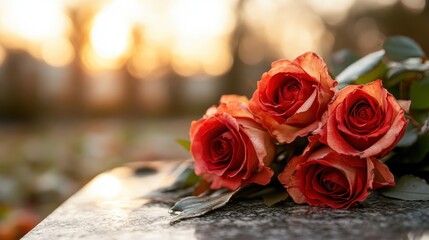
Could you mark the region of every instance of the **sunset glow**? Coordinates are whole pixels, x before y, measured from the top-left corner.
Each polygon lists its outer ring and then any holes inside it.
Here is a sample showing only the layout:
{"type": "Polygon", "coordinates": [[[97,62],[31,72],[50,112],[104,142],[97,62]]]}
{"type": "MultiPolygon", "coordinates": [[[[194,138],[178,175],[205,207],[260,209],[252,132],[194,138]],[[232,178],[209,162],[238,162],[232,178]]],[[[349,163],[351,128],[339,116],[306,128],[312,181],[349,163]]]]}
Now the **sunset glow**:
{"type": "Polygon", "coordinates": [[[135,1],[110,1],[107,5],[103,6],[95,16],[91,25],[89,36],[90,38],[90,43],[83,53],[85,62],[90,69],[115,69],[123,65],[124,61],[132,47],[132,30],[134,23],[132,18],[129,14],[127,10],[138,7],[133,5],[135,1]]]}
{"type": "MultiPolygon", "coordinates": [[[[277,57],[295,57],[304,51],[313,50],[323,55],[331,51],[335,40],[327,25],[338,25],[357,4],[357,0],[329,1],[306,0],[299,4],[294,1],[285,1],[268,4],[263,0],[252,0],[241,3],[236,0],[168,0],[164,1],[136,0],[109,0],[89,2],[84,1],[56,0],[35,1],[31,0],[2,0],[0,4],[0,43],[6,48],[25,50],[33,56],[54,67],[68,66],[76,58],[81,59],[86,71],[93,72],[127,69],[134,77],[144,79],[162,69],[170,69],[180,75],[187,77],[199,75],[219,76],[229,71],[233,64],[232,49],[238,44],[238,55],[245,64],[255,65],[270,55],[277,57]],[[238,21],[245,27],[248,34],[235,39],[238,21]],[[79,28],[83,29],[79,34],[77,44],[73,34],[79,28]],[[265,43],[274,51],[261,47],[265,43]],[[241,11],[238,17],[237,9],[241,11]]],[[[399,2],[410,11],[418,12],[425,8],[425,0],[380,0],[376,5],[369,0],[363,0],[361,5],[389,6],[399,2]]],[[[370,36],[382,37],[377,29],[370,36]]]]}
{"type": "Polygon", "coordinates": [[[62,67],[67,65],[71,63],[73,60],[75,56],[74,49],[72,45],[68,39],[64,38],[59,38],[49,41],[47,41],[43,44],[42,49],[42,57],[45,62],[52,66],[57,67],[62,67]]]}
{"type": "Polygon", "coordinates": [[[7,47],[23,49],[29,51],[35,58],[43,59],[50,64],[58,60],[58,63],[53,64],[57,66],[68,64],[74,56],[70,54],[70,44],[64,44],[63,39],[69,34],[70,28],[70,20],[65,13],[65,8],[59,1],[51,0],[38,1],[26,0],[15,0],[13,1],[4,1],[1,6],[0,13],[0,32],[1,40],[7,47]],[[60,52],[64,52],[67,54],[61,56],[57,53],[53,60],[53,52],[49,53],[50,50],[43,50],[43,45],[47,42],[55,42],[60,39],[59,43],[55,47],[55,51],[60,52]],[[44,59],[47,55],[48,59],[44,59]]]}
{"type": "Polygon", "coordinates": [[[228,38],[230,33],[234,27],[233,10],[234,2],[223,0],[197,1],[188,0],[178,0],[171,8],[172,24],[172,28],[174,32],[174,39],[172,51],[172,66],[175,71],[184,76],[189,76],[199,72],[204,72],[213,75],[219,75],[229,70],[232,64],[232,58],[229,53],[228,38]]]}
{"type": "Polygon", "coordinates": [[[0,66],[1,66],[6,56],[6,53],[3,47],[0,45],[0,66]]]}

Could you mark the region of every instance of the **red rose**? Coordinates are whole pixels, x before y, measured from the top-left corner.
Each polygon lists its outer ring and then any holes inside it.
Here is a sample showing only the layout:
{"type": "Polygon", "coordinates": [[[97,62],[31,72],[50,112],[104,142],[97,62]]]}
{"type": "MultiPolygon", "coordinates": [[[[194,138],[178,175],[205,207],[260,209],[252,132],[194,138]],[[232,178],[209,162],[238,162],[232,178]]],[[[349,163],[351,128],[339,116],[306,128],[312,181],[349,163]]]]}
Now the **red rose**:
{"type": "Polygon", "coordinates": [[[326,115],[325,123],[321,130],[317,131],[321,136],[320,141],[326,144],[331,148],[339,153],[357,156],[362,158],[371,156],[378,157],[384,156],[395,147],[396,143],[402,138],[408,123],[404,116],[404,111],[392,95],[387,90],[383,88],[381,79],[364,85],[350,85],[339,91],[335,99],[329,106],[326,115]]]}
{"type": "Polygon", "coordinates": [[[326,206],[334,208],[348,208],[354,206],[358,202],[364,201],[369,195],[371,190],[384,186],[394,186],[394,179],[387,166],[375,158],[366,158],[362,159],[358,157],[348,155],[344,155],[337,153],[327,146],[312,142],[302,155],[292,158],[282,173],[278,177],[279,181],[284,185],[290,195],[296,203],[307,203],[314,206],[326,206]]]}
{"type": "Polygon", "coordinates": [[[255,115],[255,119],[263,125],[270,133],[274,137],[280,142],[291,143],[297,136],[305,136],[310,132],[317,128],[319,120],[327,108],[328,104],[334,95],[334,88],[337,83],[329,76],[326,65],[322,59],[316,54],[311,52],[307,52],[297,58],[293,61],[281,60],[272,63],[272,68],[267,72],[263,74],[261,79],[258,83],[258,87],[249,103],[250,111],[255,115]]]}
{"type": "Polygon", "coordinates": [[[268,166],[272,161],[274,157],[274,144],[272,139],[268,132],[254,120],[252,115],[248,110],[248,102],[247,98],[234,95],[222,96],[219,107],[212,107],[208,109],[205,116],[197,121],[192,122],[190,133],[191,145],[191,153],[195,161],[195,170],[196,174],[201,176],[207,181],[211,183],[211,188],[216,189],[224,187],[234,190],[248,183],[256,183],[261,185],[265,185],[269,183],[272,176],[273,172],[268,166]]]}

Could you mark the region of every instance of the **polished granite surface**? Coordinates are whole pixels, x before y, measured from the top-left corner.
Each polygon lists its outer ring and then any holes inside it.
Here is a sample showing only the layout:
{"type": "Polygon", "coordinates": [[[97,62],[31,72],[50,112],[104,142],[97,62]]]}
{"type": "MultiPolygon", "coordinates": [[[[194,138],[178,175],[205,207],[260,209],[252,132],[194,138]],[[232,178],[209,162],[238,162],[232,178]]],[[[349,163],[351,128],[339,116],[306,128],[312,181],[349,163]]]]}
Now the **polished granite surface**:
{"type": "Polygon", "coordinates": [[[360,207],[349,210],[339,210],[298,205],[288,201],[278,204],[273,207],[266,207],[261,200],[236,200],[222,208],[201,217],[185,220],[174,225],[168,224],[172,216],[168,213],[169,205],[158,203],[151,203],[139,197],[161,186],[168,185],[171,180],[166,176],[174,166],[173,162],[151,162],[144,165],[135,164],[100,174],[82,189],[64,203],[22,239],[24,240],[39,239],[233,239],[237,240],[264,239],[429,239],[429,201],[418,201],[412,202],[388,199],[374,194],[360,207]]]}

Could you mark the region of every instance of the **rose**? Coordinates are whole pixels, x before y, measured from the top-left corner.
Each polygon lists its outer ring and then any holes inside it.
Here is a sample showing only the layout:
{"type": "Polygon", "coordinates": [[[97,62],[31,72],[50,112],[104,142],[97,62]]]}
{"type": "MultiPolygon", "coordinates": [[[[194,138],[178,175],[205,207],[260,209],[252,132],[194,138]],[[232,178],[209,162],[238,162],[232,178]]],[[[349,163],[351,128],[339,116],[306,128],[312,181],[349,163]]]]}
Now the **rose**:
{"type": "Polygon", "coordinates": [[[250,111],[255,115],[255,119],[263,125],[270,133],[274,137],[280,142],[291,143],[297,136],[305,136],[310,132],[317,128],[319,120],[327,108],[328,104],[334,95],[334,88],[337,83],[329,76],[326,65],[322,59],[313,52],[308,52],[296,58],[294,61],[280,60],[272,63],[272,68],[267,72],[263,74],[261,79],[258,83],[258,87],[249,103],[250,111]]]}
{"type": "Polygon", "coordinates": [[[190,150],[195,162],[195,170],[196,174],[201,176],[207,181],[211,183],[211,189],[217,189],[223,187],[234,190],[248,183],[256,183],[261,185],[265,185],[269,183],[272,176],[273,172],[268,166],[272,161],[274,157],[274,144],[273,140],[267,131],[259,124],[254,119],[252,115],[248,110],[248,101],[246,97],[241,97],[234,95],[226,95],[221,98],[219,107],[212,107],[208,109],[204,117],[196,121],[192,121],[190,133],[191,145],[190,150]]]}
{"type": "MultiPolygon", "coordinates": [[[[374,157],[362,159],[354,156],[339,154],[328,147],[317,143],[311,142],[302,155],[292,158],[282,173],[278,177],[279,181],[284,185],[290,195],[296,203],[307,203],[314,206],[328,206],[334,208],[349,208],[366,199],[369,195],[371,190],[384,186],[395,186],[394,179],[387,166],[374,157]]],[[[309,138],[314,139],[314,137],[309,138]]]]}
{"type": "Polygon", "coordinates": [[[380,157],[384,156],[394,148],[396,144],[402,137],[408,123],[404,116],[404,111],[392,95],[383,88],[381,80],[377,80],[365,85],[351,85],[346,87],[337,93],[334,101],[330,104],[326,113],[324,126],[316,132],[321,135],[320,141],[326,144],[331,148],[339,153],[357,156],[362,158],[371,156],[380,157]]]}

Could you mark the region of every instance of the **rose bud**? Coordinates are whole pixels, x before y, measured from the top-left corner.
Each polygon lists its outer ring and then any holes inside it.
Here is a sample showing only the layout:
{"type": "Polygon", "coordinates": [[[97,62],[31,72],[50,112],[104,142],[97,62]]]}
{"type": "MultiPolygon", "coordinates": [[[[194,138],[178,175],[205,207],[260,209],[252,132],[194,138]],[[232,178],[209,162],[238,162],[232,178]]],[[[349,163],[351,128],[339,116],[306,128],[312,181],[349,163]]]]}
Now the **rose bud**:
{"type": "Polygon", "coordinates": [[[334,95],[334,88],[338,83],[329,76],[325,62],[317,55],[311,52],[308,52],[296,58],[294,61],[284,60],[280,60],[272,63],[272,68],[267,72],[263,74],[261,79],[258,83],[258,87],[249,103],[250,111],[255,115],[255,119],[263,125],[270,133],[274,137],[280,142],[291,143],[297,136],[305,136],[318,127],[318,123],[326,109],[328,104],[334,95]]]}
{"type": "Polygon", "coordinates": [[[267,131],[259,124],[254,120],[253,116],[248,109],[248,101],[246,97],[241,97],[234,95],[226,95],[221,98],[219,107],[210,107],[203,118],[192,122],[190,132],[191,146],[190,150],[195,162],[195,173],[212,184],[209,186],[213,189],[218,189],[223,187],[234,190],[248,183],[254,183],[262,185],[268,184],[274,172],[267,166],[272,162],[274,157],[275,147],[273,140],[267,131]]]}
{"type": "Polygon", "coordinates": [[[339,153],[362,157],[363,158],[372,156],[377,157],[383,157],[393,149],[404,134],[408,122],[404,115],[404,111],[393,96],[382,86],[381,79],[364,85],[351,85],[346,87],[337,93],[335,100],[329,106],[324,121],[324,126],[316,132],[321,135],[320,141],[326,144],[331,148],[339,153]]]}
{"type": "Polygon", "coordinates": [[[354,156],[339,154],[327,146],[312,142],[302,155],[292,158],[282,173],[278,177],[279,181],[284,185],[292,199],[297,203],[308,203],[308,205],[336,208],[347,208],[355,206],[359,202],[364,201],[369,195],[371,190],[384,186],[395,186],[394,179],[387,166],[374,157],[362,159],[354,156]]]}

